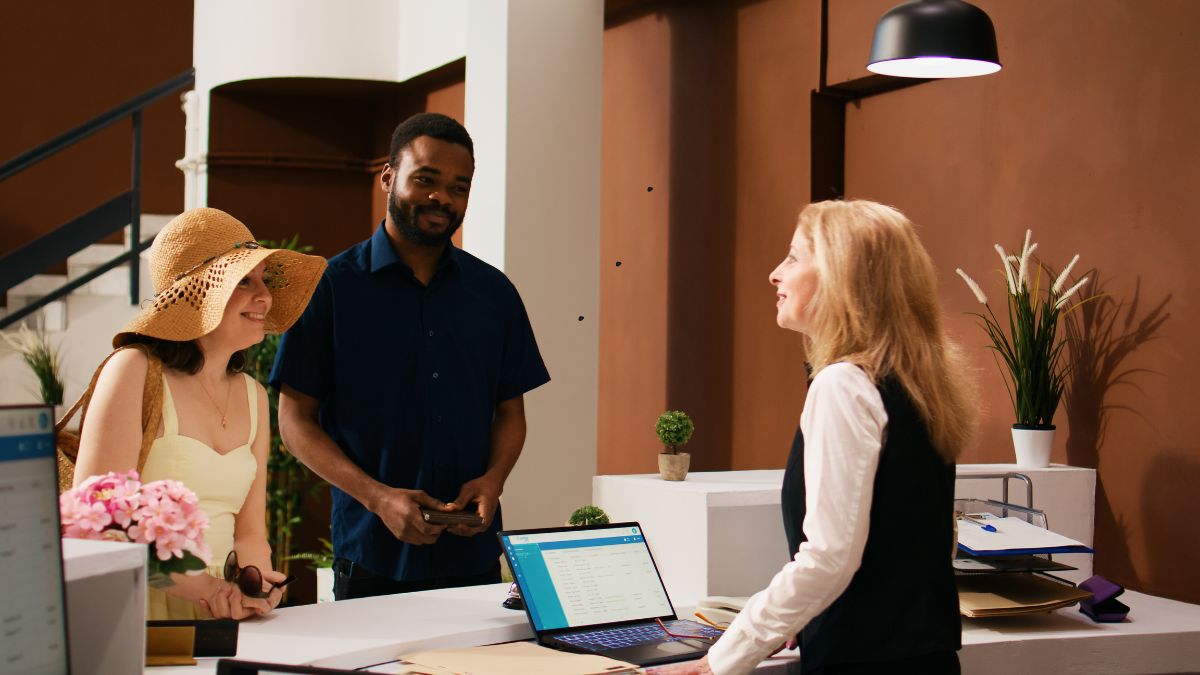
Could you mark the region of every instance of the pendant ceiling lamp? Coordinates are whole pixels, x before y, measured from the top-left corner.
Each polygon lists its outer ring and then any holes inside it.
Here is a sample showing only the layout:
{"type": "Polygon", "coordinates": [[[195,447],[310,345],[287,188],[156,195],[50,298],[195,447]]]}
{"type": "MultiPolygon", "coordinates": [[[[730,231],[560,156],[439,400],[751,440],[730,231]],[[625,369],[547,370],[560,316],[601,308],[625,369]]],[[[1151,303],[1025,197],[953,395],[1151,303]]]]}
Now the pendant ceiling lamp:
{"type": "Polygon", "coordinates": [[[872,72],[885,75],[921,78],[944,78],[967,77],[990,74],[1001,70],[993,24],[984,11],[962,0],[910,0],[891,9],[877,23],[868,68],[872,72]]]}

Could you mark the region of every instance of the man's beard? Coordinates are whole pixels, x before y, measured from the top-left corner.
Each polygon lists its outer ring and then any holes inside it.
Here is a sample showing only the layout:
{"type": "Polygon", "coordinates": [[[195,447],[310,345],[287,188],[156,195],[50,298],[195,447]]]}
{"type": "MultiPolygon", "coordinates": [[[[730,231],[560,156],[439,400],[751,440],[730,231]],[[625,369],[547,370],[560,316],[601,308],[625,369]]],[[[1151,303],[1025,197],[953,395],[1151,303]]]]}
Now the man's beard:
{"type": "Polygon", "coordinates": [[[424,246],[440,246],[446,244],[462,224],[463,217],[446,208],[434,206],[417,206],[409,202],[398,199],[394,194],[390,192],[388,202],[388,211],[400,234],[409,242],[424,246]],[[420,229],[417,225],[417,219],[424,213],[441,213],[448,217],[450,221],[448,226],[442,232],[427,232],[420,229]]]}

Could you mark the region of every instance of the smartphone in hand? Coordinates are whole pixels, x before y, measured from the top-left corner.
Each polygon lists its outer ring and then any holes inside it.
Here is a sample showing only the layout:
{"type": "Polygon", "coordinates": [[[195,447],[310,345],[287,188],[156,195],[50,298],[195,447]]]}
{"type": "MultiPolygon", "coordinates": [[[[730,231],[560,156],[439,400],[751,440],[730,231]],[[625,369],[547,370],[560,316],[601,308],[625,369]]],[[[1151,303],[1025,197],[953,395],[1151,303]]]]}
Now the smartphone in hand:
{"type": "Polygon", "coordinates": [[[468,511],[458,511],[448,512],[432,509],[425,507],[420,508],[424,521],[431,524],[442,525],[452,525],[461,524],[471,526],[482,526],[483,520],[476,512],[468,511]]]}

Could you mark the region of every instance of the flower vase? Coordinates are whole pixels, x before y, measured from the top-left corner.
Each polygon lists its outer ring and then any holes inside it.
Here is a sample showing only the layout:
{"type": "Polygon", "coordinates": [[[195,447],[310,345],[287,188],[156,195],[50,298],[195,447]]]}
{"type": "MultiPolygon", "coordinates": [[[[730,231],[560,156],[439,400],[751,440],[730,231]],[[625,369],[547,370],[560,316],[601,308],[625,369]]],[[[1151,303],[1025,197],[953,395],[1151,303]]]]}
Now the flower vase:
{"type": "Polygon", "coordinates": [[[1013,424],[1012,429],[1012,434],[1017,466],[1027,468],[1044,468],[1049,466],[1055,431],[1055,425],[1031,425],[1013,424]]]}
{"type": "MultiPolygon", "coordinates": [[[[169,574],[151,564],[151,569],[147,576],[147,583],[148,587],[160,590],[175,585],[169,574]]],[[[149,555],[155,555],[152,550],[149,555]]]]}
{"type": "Polygon", "coordinates": [[[659,453],[658,460],[661,479],[668,481],[682,481],[686,479],[690,463],[690,453],[678,452],[676,453],[659,453]]]}

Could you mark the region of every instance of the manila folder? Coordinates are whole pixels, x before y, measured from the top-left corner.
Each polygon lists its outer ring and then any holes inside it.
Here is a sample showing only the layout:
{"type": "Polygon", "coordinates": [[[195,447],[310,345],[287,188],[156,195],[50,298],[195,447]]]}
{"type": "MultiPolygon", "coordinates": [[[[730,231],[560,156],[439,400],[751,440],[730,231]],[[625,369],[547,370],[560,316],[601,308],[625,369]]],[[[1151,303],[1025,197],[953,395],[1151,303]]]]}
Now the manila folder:
{"type": "Polygon", "coordinates": [[[593,675],[637,672],[638,666],[595,654],[580,654],[558,651],[527,642],[514,642],[470,648],[433,650],[404,655],[399,658],[408,664],[411,672],[423,672],[421,666],[429,667],[429,673],[441,673],[450,672],[464,675],[485,673],[499,675],[515,674],[530,675],[593,675]]]}

